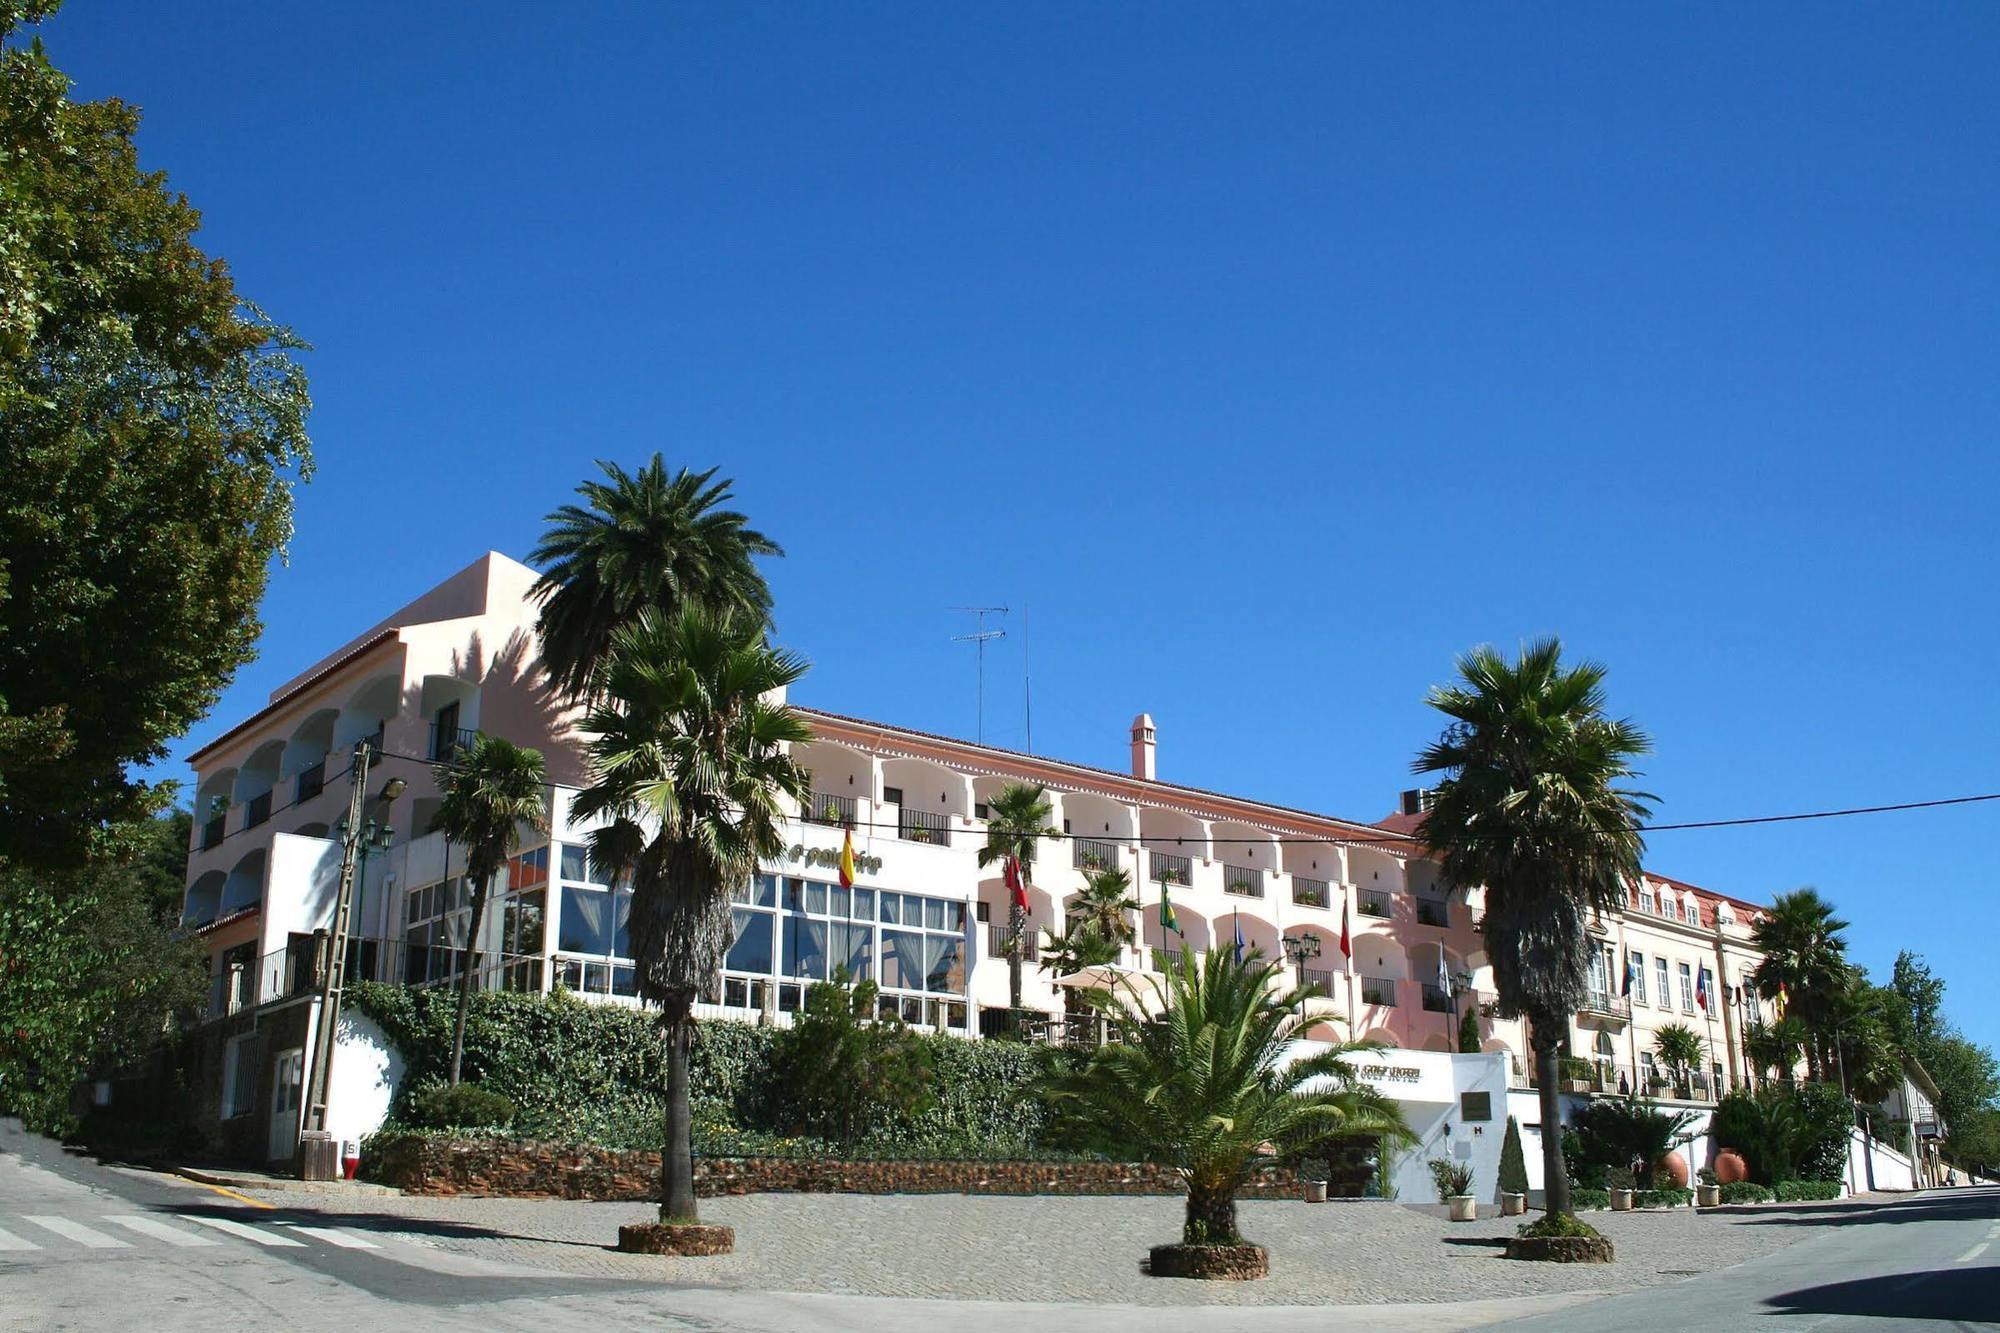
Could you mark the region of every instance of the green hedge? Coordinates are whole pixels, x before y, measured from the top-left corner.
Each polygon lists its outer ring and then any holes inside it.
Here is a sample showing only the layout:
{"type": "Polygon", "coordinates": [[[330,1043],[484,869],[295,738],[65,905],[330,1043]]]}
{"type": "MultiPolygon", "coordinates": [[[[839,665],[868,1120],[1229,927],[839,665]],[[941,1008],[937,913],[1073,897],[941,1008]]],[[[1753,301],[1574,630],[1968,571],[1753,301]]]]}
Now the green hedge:
{"type": "MultiPolygon", "coordinates": [[[[931,1104],[922,1112],[887,1125],[856,1148],[835,1151],[798,1133],[798,1119],[771,1070],[775,1030],[726,1020],[699,1022],[690,1068],[696,1151],[705,1155],[843,1155],[854,1157],[1056,1158],[1070,1156],[1051,1140],[1051,1116],[1035,1090],[1050,1063],[1072,1059],[1068,1053],[1039,1046],[923,1034],[932,1069],[931,1104]]],[[[664,1062],[657,1017],[647,1011],[587,1002],[562,991],[546,996],[484,991],[473,994],[467,1026],[463,1076],[514,1104],[511,1134],[522,1139],[657,1149],[662,1133],[664,1062]]],[[[349,988],[346,1002],[381,1026],[403,1055],[407,1071],[390,1111],[393,1124],[409,1125],[416,1097],[446,1081],[456,993],[363,983],[349,988]]]]}
{"type": "Polygon", "coordinates": [[[1741,1181],[1720,1186],[1720,1201],[1724,1204],[1758,1204],[1769,1203],[1774,1200],[1774,1194],[1769,1188],[1749,1181],[1741,1181]]]}
{"type": "Polygon", "coordinates": [[[1662,1188],[1642,1189],[1634,1191],[1634,1207],[1639,1208],[1662,1208],[1685,1207],[1692,1201],[1693,1193],[1689,1188],[1666,1187],[1662,1188]]]}
{"type": "Polygon", "coordinates": [[[1610,1205],[1610,1195],[1608,1190],[1604,1189],[1584,1187],[1573,1187],[1571,1191],[1571,1208],[1576,1211],[1609,1209],[1610,1205]]]}
{"type": "Polygon", "coordinates": [[[1787,1180],[1778,1183],[1776,1190],[1776,1200],[1782,1203],[1831,1200],[1840,1198],[1843,1192],[1842,1182],[1831,1180],[1787,1180]]]}

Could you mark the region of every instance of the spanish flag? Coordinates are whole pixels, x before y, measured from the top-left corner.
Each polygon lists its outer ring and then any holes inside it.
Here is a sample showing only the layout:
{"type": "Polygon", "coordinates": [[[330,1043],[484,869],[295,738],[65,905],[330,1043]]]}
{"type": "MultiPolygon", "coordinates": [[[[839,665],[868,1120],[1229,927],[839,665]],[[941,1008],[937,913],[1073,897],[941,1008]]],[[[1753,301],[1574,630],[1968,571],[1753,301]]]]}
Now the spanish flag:
{"type": "Polygon", "coordinates": [[[840,887],[844,889],[852,889],[855,871],[855,860],[852,842],[852,828],[845,831],[843,846],[838,865],[838,879],[840,887]]]}

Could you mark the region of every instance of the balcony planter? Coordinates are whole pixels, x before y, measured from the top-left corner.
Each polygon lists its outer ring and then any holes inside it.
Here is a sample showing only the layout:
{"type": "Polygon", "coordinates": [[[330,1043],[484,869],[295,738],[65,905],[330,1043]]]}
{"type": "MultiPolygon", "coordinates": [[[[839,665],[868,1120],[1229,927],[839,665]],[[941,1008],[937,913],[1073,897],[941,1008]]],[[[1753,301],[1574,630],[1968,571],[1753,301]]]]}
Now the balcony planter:
{"type": "Polygon", "coordinates": [[[1447,1198],[1450,1220],[1456,1222],[1468,1222],[1477,1220],[1477,1203],[1476,1196],[1468,1195],[1454,1195],[1447,1198]]]}
{"type": "Polygon", "coordinates": [[[1304,1180],[1301,1185],[1303,1200],[1308,1203],[1325,1203],[1328,1198],[1328,1182],[1324,1180],[1304,1180]]]}
{"type": "Polygon", "coordinates": [[[1503,1216],[1516,1216],[1525,1214],[1527,1195],[1523,1192],[1503,1191],[1501,1195],[1501,1212],[1503,1216]]]}
{"type": "Polygon", "coordinates": [[[1634,1206],[1634,1189],[1628,1188],[1614,1188],[1609,1191],[1612,1211],[1632,1211],[1634,1206]]]}
{"type": "Polygon", "coordinates": [[[1696,1205],[1701,1208],[1711,1208],[1720,1206],[1720,1185],[1702,1184],[1696,1187],[1696,1205]]]}

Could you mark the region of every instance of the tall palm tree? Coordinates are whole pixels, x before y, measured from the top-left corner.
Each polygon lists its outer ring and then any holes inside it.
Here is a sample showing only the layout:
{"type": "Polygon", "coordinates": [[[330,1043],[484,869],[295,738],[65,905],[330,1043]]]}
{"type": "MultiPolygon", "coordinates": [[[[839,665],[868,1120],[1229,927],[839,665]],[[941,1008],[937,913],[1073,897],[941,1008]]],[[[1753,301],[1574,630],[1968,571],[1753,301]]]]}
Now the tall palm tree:
{"type": "MultiPolygon", "coordinates": [[[[1485,887],[1484,939],[1493,965],[1497,1008],[1504,1017],[1528,1017],[1544,1126],[1562,1124],[1558,1090],[1558,1055],[1586,989],[1592,913],[1618,910],[1639,873],[1643,842],[1637,827],[1650,812],[1649,795],[1619,785],[1636,774],[1631,761],[1651,748],[1647,737],[1629,722],[1605,716],[1604,669],[1595,663],[1564,666],[1560,642],[1552,638],[1528,645],[1513,663],[1488,646],[1458,659],[1459,682],[1431,689],[1427,701],[1452,720],[1438,741],[1425,749],[1412,766],[1418,773],[1447,773],[1417,833],[1451,888],[1485,887]]],[[[1542,1134],[1546,1204],[1550,1217],[1570,1213],[1569,1192],[1557,1132],[1542,1134]]]]}
{"type": "Polygon", "coordinates": [[[1382,1049],[1374,1043],[1338,1044],[1292,1060],[1292,1048],[1302,1026],[1324,1020],[1304,1015],[1310,988],[1279,988],[1280,967],[1252,949],[1240,963],[1232,950],[1213,950],[1200,962],[1188,953],[1167,969],[1161,1013],[1120,993],[1111,1007],[1120,1040],[1099,1047],[1084,1067],[1054,1079],[1052,1101],[1083,1139],[1175,1170],[1186,1183],[1184,1244],[1238,1244],[1235,1195],[1257,1165],[1278,1155],[1345,1137],[1409,1137],[1397,1103],[1357,1079],[1345,1055],[1382,1049]]]}
{"type": "Polygon", "coordinates": [[[1125,870],[1098,868],[1084,871],[1085,887],[1067,903],[1066,912],[1073,929],[1079,925],[1089,928],[1115,949],[1132,943],[1136,937],[1133,916],[1141,905],[1132,894],[1130,876],[1125,870]]]}
{"type": "Polygon", "coordinates": [[[1654,1053],[1667,1071],[1679,1095],[1686,1096],[1689,1086],[1689,1074],[1703,1063],[1703,1042],[1700,1034],[1687,1024],[1673,1023],[1658,1029],[1654,1035],[1654,1053]]]}
{"type": "MultiPolygon", "coordinates": [[[[1023,896],[1028,887],[1040,839],[1061,836],[1061,830],[1051,827],[1052,805],[1040,783],[1015,782],[1003,787],[988,803],[987,840],[977,853],[977,863],[982,869],[1012,858],[1018,870],[1023,896]]],[[[1010,1008],[1018,1013],[1022,1006],[1022,960],[1025,941],[1026,912],[1018,899],[1010,896],[1008,949],[1010,1008]]]]}
{"type": "Polygon", "coordinates": [[[1784,993],[1787,1016],[1796,1016],[1806,1028],[1804,1050],[1809,1079],[1826,1080],[1832,1060],[1831,1036],[1826,1025],[1837,996],[1850,986],[1843,933],[1849,924],[1835,916],[1832,904],[1810,887],[1779,895],[1753,927],[1753,943],[1764,956],[1750,977],[1760,996],[1771,1000],[1784,993]]]}
{"type": "MultiPolygon", "coordinates": [[[[1106,938],[1094,925],[1072,917],[1066,932],[1059,935],[1049,930],[1040,952],[1039,965],[1053,980],[1116,962],[1119,956],[1119,946],[1106,938]]],[[[1103,1005],[1106,992],[1102,989],[1073,986],[1064,990],[1065,1011],[1073,1016],[1103,1005]]]]}
{"type": "Polygon", "coordinates": [[[1806,1028],[1796,1017],[1788,1016],[1779,1021],[1752,1024],[1745,1033],[1744,1046],[1746,1056],[1760,1079],[1770,1073],[1782,1081],[1790,1082],[1801,1059],[1806,1039],[1806,1028]]]}
{"type": "Polygon", "coordinates": [[[520,844],[523,827],[542,833],[548,829],[544,760],[541,752],[481,733],[452,759],[434,766],[442,799],[431,826],[466,849],[466,874],[472,885],[472,902],[467,942],[461,971],[449,1071],[450,1084],[460,1083],[469,999],[477,969],[479,944],[493,880],[520,844]]]}
{"type": "Polygon", "coordinates": [[[773,697],[804,675],[804,661],[765,643],[761,619],[688,607],[671,617],[643,609],[633,624],[616,631],[594,694],[598,699],[582,722],[597,780],[572,803],[577,820],[611,819],[590,839],[592,857],[632,886],[630,933],[640,996],[660,1007],[669,1045],[660,1211],[663,1222],[692,1222],[697,1217],[692,1172],[688,1070],[693,1004],[717,975],[731,934],[730,894],[783,848],[786,803],[807,800],[810,780],[790,752],[812,734],[796,712],[773,697]]]}
{"type": "Polygon", "coordinates": [[[686,604],[739,613],[758,623],[768,620],[772,597],[753,557],[783,554],[779,546],[749,526],[745,515],[722,506],[732,497],[731,480],[714,481],[716,469],[670,472],[658,453],[636,475],[611,462],[599,462],[606,479],[585,481],[577,490],[587,503],[565,505],[547,516],[548,528],[530,557],[543,571],[535,590],[543,600],[538,622],[543,662],[554,688],[572,700],[583,699],[618,627],[631,622],[645,606],[670,616],[686,604]]]}

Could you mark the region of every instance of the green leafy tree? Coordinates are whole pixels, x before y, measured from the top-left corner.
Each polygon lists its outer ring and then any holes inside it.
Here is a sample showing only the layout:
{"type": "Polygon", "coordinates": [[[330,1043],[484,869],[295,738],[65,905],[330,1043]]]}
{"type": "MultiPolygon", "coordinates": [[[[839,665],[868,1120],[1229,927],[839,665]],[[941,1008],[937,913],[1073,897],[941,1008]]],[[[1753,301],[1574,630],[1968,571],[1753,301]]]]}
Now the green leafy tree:
{"type": "Polygon", "coordinates": [[[854,1146],[886,1126],[905,1122],[929,1108],[932,1068],[925,1045],[895,1017],[877,1015],[878,987],[870,980],[852,986],[843,968],[829,981],[810,986],[795,1025],[777,1037],[772,1059],[778,1085],[786,1089],[800,1131],[843,1145],[854,1146]]]}
{"type": "Polygon", "coordinates": [[[203,1003],[207,984],[205,951],[174,930],[179,903],[161,894],[157,875],[177,854],[184,866],[188,846],[185,821],[170,817],[148,822],[130,840],[140,844],[132,860],[58,871],[0,868],[0,1110],[19,1116],[31,1130],[63,1133],[73,1127],[68,1095],[75,1083],[134,1059],[160,1041],[172,1018],[203,1003]]]}
{"type": "Polygon", "coordinates": [[[1136,998],[1116,996],[1112,1010],[1120,1039],[1100,1047],[1082,1070],[1054,1075],[1050,1097],[1080,1138],[1174,1169],[1186,1183],[1184,1244],[1238,1244],[1235,1195],[1259,1164],[1307,1146],[1350,1137],[1406,1138],[1408,1131],[1396,1103],[1357,1080],[1344,1055],[1379,1048],[1366,1043],[1324,1046],[1316,1054],[1290,1059],[1311,990],[1280,987],[1281,969],[1253,950],[1239,963],[1231,950],[1212,950],[1200,964],[1188,953],[1165,974],[1164,1011],[1156,1018],[1136,998]]]}
{"type": "Polygon", "coordinates": [[[1831,904],[1810,887],[1779,895],[1753,928],[1753,944],[1764,955],[1750,977],[1760,996],[1775,1001],[1783,991],[1786,1017],[1798,1017],[1805,1029],[1804,1053],[1809,1081],[1831,1078],[1832,1053],[1829,1015],[1837,997],[1852,984],[1843,933],[1849,924],[1835,915],[1831,904]]]}
{"type": "Polygon", "coordinates": [[[1517,1120],[1509,1116],[1502,1147],[1498,1177],[1501,1190],[1510,1193],[1525,1194],[1529,1188],[1521,1136],[1517,1120]]]}
{"type": "Polygon", "coordinates": [[[1788,1015],[1780,1020],[1749,1026],[1745,1036],[1745,1052],[1760,1076],[1770,1076],[1789,1083],[1802,1059],[1807,1034],[1803,1021],[1788,1015]]]}
{"type": "MultiPolygon", "coordinates": [[[[1010,857],[1017,863],[1024,891],[1030,882],[1040,839],[1061,836],[1061,831],[1051,826],[1052,805],[1040,783],[1008,783],[988,803],[987,838],[976,854],[979,867],[1003,866],[1010,857]]],[[[1022,1004],[1022,961],[1025,942],[1026,912],[1020,903],[1010,898],[1008,925],[1009,1001],[1011,1010],[1020,1011],[1022,1004]]]]}
{"type": "Polygon", "coordinates": [[[1640,1187],[1649,1187],[1662,1160],[1674,1149],[1688,1141],[1695,1117],[1689,1112],[1669,1112],[1637,1097],[1596,1098],[1572,1116],[1561,1142],[1569,1170],[1579,1181],[1594,1182],[1605,1178],[1607,1171],[1628,1170],[1640,1179],[1640,1187]]]}
{"type": "Polygon", "coordinates": [[[55,11],[54,3],[0,3],[0,305],[0,622],[0,860],[46,869],[73,866],[94,855],[122,858],[118,830],[165,807],[171,788],[134,781],[128,768],[163,758],[166,744],[205,714],[254,648],[268,567],[291,535],[291,485],[310,473],[307,379],[292,355],[303,345],[240,296],[225,264],[194,244],[201,215],[157,173],[141,170],[134,141],[139,113],[121,101],[76,102],[39,42],[21,46],[18,29],[55,11]]]}
{"type": "Polygon", "coordinates": [[[1704,1050],[1702,1036],[1687,1024],[1673,1023],[1656,1030],[1654,1037],[1654,1053],[1666,1070],[1679,1095],[1686,1096],[1690,1085],[1690,1073],[1702,1065],[1704,1050]]]}
{"type": "MultiPolygon", "coordinates": [[[[1459,659],[1460,682],[1432,689],[1428,702],[1453,720],[1441,737],[1414,761],[1417,773],[1447,773],[1417,834],[1451,889],[1486,888],[1484,931],[1500,1015],[1529,1019],[1544,1125],[1560,1125],[1559,1059],[1571,1018],[1584,997],[1592,940],[1587,930],[1592,912],[1622,909],[1627,885],[1638,878],[1643,842],[1636,828],[1650,812],[1646,795],[1619,785],[1636,774],[1631,761],[1649,749],[1647,738],[1633,725],[1604,714],[1603,668],[1592,663],[1565,667],[1558,640],[1530,644],[1513,663],[1486,646],[1459,659]]],[[[1561,1165],[1559,1135],[1543,1135],[1547,1208],[1552,1216],[1569,1214],[1569,1185],[1561,1165]]]]}
{"type": "Polygon", "coordinates": [[[565,505],[547,516],[548,529],[530,558],[544,570],[535,588],[543,600],[538,622],[543,664],[555,689],[572,699],[583,699],[619,628],[631,623],[647,607],[669,618],[684,607],[703,608],[759,625],[768,622],[772,596],[754,558],[783,555],[780,547],[749,525],[746,515],[724,507],[732,497],[732,481],[715,479],[716,470],[671,472],[657,453],[636,475],[611,462],[599,462],[605,480],[588,480],[577,488],[586,503],[565,505]]]}
{"type": "Polygon", "coordinates": [[[593,860],[630,881],[634,893],[629,923],[639,995],[661,1007],[669,1054],[660,1218],[671,1222],[695,1220],[688,1069],[694,1002],[718,974],[731,935],[730,894],[784,848],[785,809],[808,798],[809,778],[792,757],[792,747],[810,739],[811,731],[795,710],[774,700],[805,673],[804,661],[765,643],[761,620],[687,607],[671,618],[644,609],[634,624],[617,631],[582,726],[597,778],[572,804],[578,821],[611,820],[590,838],[593,860]]]}
{"type": "Polygon", "coordinates": [[[539,833],[547,832],[547,807],[544,757],[539,751],[518,746],[505,739],[481,734],[450,761],[434,767],[442,799],[431,826],[466,849],[466,875],[472,886],[471,913],[458,984],[458,1001],[448,1079],[450,1086],[460,1084],[467,1012],[478,969],[479,945],[493,882],[520,844],[523,828],[539,833]]]}

